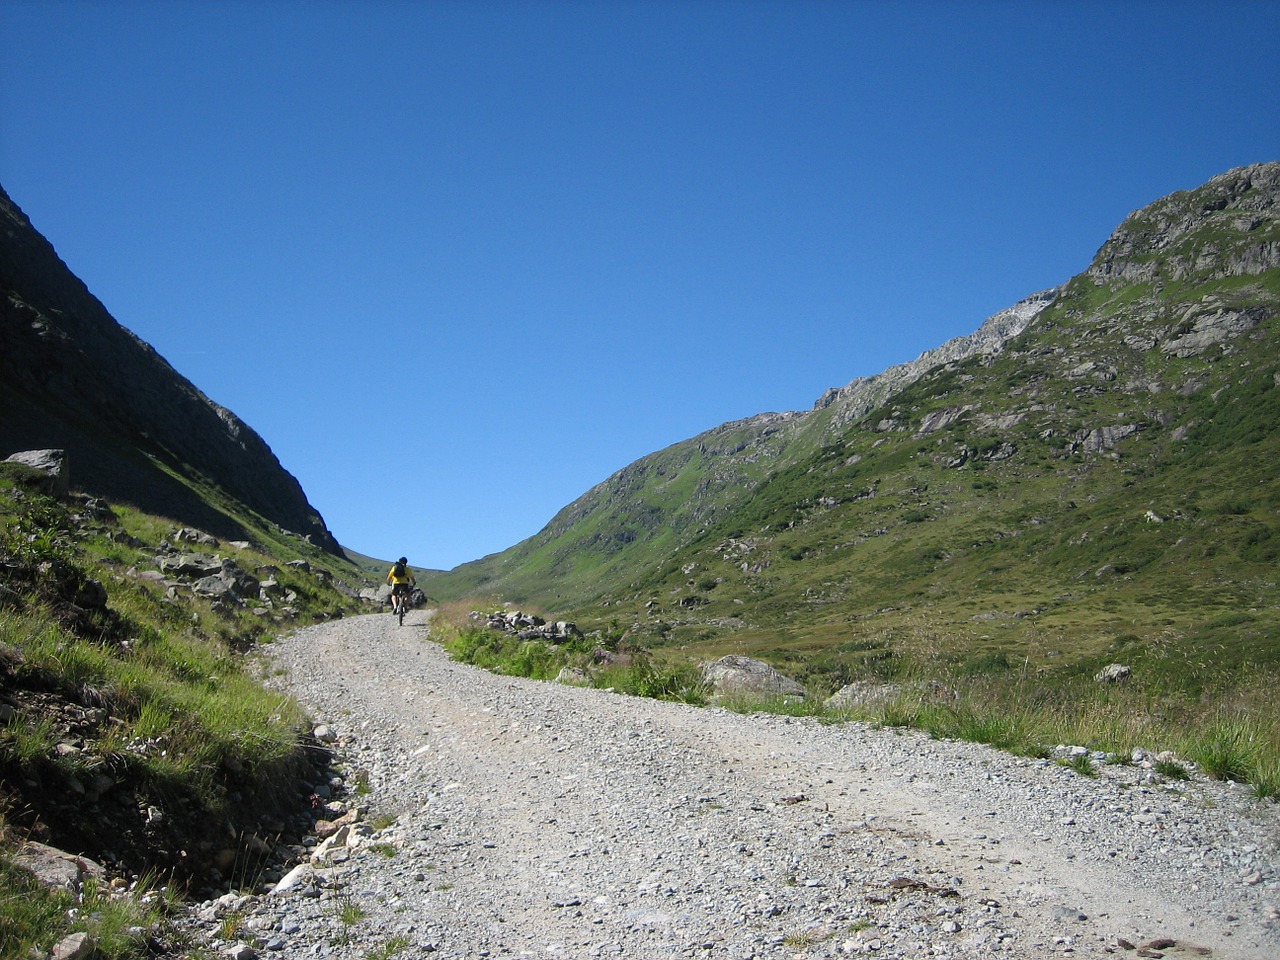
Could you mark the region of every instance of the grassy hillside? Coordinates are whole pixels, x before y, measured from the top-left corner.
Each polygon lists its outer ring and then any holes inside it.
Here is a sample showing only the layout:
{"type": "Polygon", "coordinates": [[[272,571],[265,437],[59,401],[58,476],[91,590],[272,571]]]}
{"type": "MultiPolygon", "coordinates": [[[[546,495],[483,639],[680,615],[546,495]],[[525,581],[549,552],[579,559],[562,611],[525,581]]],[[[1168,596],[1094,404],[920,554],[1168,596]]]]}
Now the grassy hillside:
{"type": "MultiPolygon", "coordinates": [[[[743,507],[711,523],[696,543],[635,576],[636,589],[615,589],[596,616],[636,615],[636,629],[654,639],[813,657],[853,645],[893,650],[946,636],[958,657],[1085,671],[1116,655],[1149,660],[1173,642],[1187,660],[1213,662],[1201,677],[1277,660],[1275,565],[1280,545],[1279,431],[1280,269],[1255,269],[1254,250],[1273,248],[1280,231],[1275,217],[1245,217],[1229,213],[1184,232],[1156,258],[1138,241],[1161,211],[1136,214],[1101,253],[1094,269],[1070,282],[1055,303],[1001,353],[937,367],[820,450],[767,478],[743,507]],[[1125,248],[1124,270],[1114,269],[1117,247],[1125,248]]],[[[1201,210],[1219,199],[1209,189],[1168,202],[1179,210],[1201,210]]],[[[848,651],[847,670],[856,671],[869,652],[848,651]]]]}
{"type": "MultiPolygon", "coordinates": [[[[1202,188],[1165,199],[1130,217],[1100,251],[1093,267],[1062,289],[1056,301],[1004,349],[938,365],[863,416],[847,422],[829,407],[730,423],[637,461],[565,508],[535,538],[432,580],[432,591],[447,598],[481,593],[579,611],[640,595],[641,584],[676,589],[669,570],[709,561],[706,553],[721,545],[749,568],[768,562],[771,573],[751,578],[750,622],[778,620],[760,600],[816,590],[806,575],[785,574],[776,564],[807,556],[806,569],[826,568],[842,593],[894,588],[912,565],[880,560],[879,525],[861,529],[881,511],[893,522],[896,503],[919,525],[904,542],[945,540],[946,517],[994,524],[992,553],[1035,540],[1024,524],[999,513],[1000,504],[1058,508],[1034,521],[1053,532],[1097,511],[1056,516],[1085,502],[1113,504],[1112,524],[1138,506],[1140,495],[1178,509],[1191,461],[1203,460],[1195,486],[1252,499],[1255,493],[1217,453],[1248,460],[1271,427],[1264,419],[1231,433],[1222,426],[1232,414],[1231,404],[1265,403],[1276,300],[1276,164],[1226,174],[1202,188]],[[839,564],[850,553],[864,586],[852,586],[839,564]]],[[[1066,571],[1061,565],[1044,574],[1055,587],[1066,571]]],[[[1105,566],[1096,532],[1088,542],[1105,566]]],[[[686,597],[686,609],[712,597],[686,597]]]]}
{"type": "MultiPolygon", "coordinates": [[[[1076,735],[1122,746],[1149,737],[1174,747],[1218,726],[1245,754],[1265,745],[1272,764],[1280,754],[1280,722],[1270,693],[1280,676],[1280,479],[1280,164],[1226,173],[1197,190],[1168,197],[1127,218],[1083,272],[1001,350],[937,365],[863,416],[845,423],[797,414],[766,439],[751,421],[725,427],[728,454],[699,438],[646,458],[597,487],[529,542],[446,576],[437,592],[491,591],[678,659],[743,654],[764,658],[824,696],[852,681],[939,682],[980,714],[1011,717],[1034,706],[1041,737],[1076,735]],[[1099,686],[1093,675],[1114,661],[1132,668],[1132,680],[1121,688],[1099,686]],[[756,442],[764,455],[744,463],[756,442]]],[[[925,723],[928,705],[916,698],[899,715],[925,723]]],[[[1280,768],[1250,775],[1280,787],[1280,768]]]]}
{"type": "MultiPolygon", "coordinates": [[[[16,844],[30,839],[90,857],[107,868],[109,877],[152,877],[137,889],[139,897],[158,886],[199,893],[253,880],[274,840],[306,831],[310,792],[324,762],[302,710],[290,699],[264,687],[249,651],[283,630],[360,610],[350,595],[362,576],[355,566],[242,511],[234,516],[251,539],[229,543],[131,508],[76,494],[63,500],[44,493],[43,477],[15,463],[0,467],[0,871],[7,887],[27,889],[29,882],[9,861],[16,844]]],[[[58,907],[60,894],[32,887],[24,897],[0,899],[0,954],[19,957],[34,945],[46,951],[62,933],[94,926],[101,956],[147,956],[147,935],[126,933],[129,926],[153,924],[164,897],[126,903],[99,886],[84,893],[96,910],[71,911],[58,907]]]]}
{"type": "MultiPolygon", "coordinates": [[[[617,601],[654,604],[646,621],[652,632],[681,642],[729,639],[734,645],[814,652],[869,632],[892,635],[926,614],[931,628],[963,637],[983,656],[999,654],[1022,663],[1076,662],[1087,669],[1125,637],[1151,638],[1173,627],[1193,650],[1215,651],[1224,619],[1250,625],[1215,655],[1219,664],[1274,659],[1274,566],[1280,541],[1277,460],[1276,318],[1274,314],[1252,330],[1233,357],[1180,359],[1146,352],[1092,354],[1078,326],[1066,334],[1076,345],[1055,355],[1039,335],[1026,340],[980,371],[964,363],[923,378],[875,418],[889,429],[858,425],[837,443],[769,478],[746,506],[613,599],[608,614],[617,617],[617,601]],[[1080,366],[1106,362],[1108,380],[1064,377],[1050,366],[1080,366]],[[1131,376],[1169,384],[1159,393],[1126,391],[1131,376]],[[947,428],[928,432],[929,420],[951,420],[947,428]]],[[[1069,297],[1045,320],[1048,329],[1073,308],[1069,297]]],[[[1265,284],[1276,295],[1274,274],[1265,284]]]]}
{"type": "Polygon", "coordinates": [[[769,414],[725,425],[635,462],[563,509],[539,534],[506,551],[429,578],[429,593],[450,599],[470,595],[496,596],[515,602],[552,599],[565,604],[600,595],[616,584],[631,579],[635,571],[656,564],[696,537],[710,523],[738,507],[778,461],[814,447],[815,441],[803,428],[808,418],[795,414],[769,414]]]}

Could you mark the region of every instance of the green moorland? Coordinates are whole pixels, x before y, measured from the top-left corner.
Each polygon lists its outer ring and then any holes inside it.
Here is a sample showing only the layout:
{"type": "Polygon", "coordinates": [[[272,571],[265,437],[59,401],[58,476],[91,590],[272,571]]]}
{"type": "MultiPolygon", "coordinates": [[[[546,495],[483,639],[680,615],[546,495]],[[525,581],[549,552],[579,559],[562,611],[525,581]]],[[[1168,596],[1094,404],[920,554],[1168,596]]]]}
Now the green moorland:
{"type": "MultiPolygon", "coordinates": [[[[1069,291],[1037,330],[994,360],[965,362],[920,380],[873,418],[898,424],[886,431],[863,422],[834,444],[770,477],[745,507],[625,590],[571,612],[586,624],[626,618],[632,641],[701,657],[737,652],[767,659],[823,695],[855,680],[934,680],[960,692],[959,714],[976,711],[1022,725],[1029,740],[1082,742],[1124,754],[1139,745],[1174,749],[1225,776],[1251,780],[1264,795],[1280,793],[1280,717],[1272,697],[1280,676],[1280,480],[1274,466],[1280,462],[1280,321],[1274,309],[1243,338],[1206,356],[1178,358],[1153,347],[1091,355],[1081,323],[1062,324],[1078,302],[1069,291]],[[1130,666],[1134,677],[1118,687],[1092,679],[1109,662],[1130,666]],[[965,410],[947,429],[922,436],[921,425],[932,412],[965,410]],[[1105,362],[1101,380],[1091,370],[1074,379],[1050,368],[1054,359],[1073,370],[1105,362]],[[1096,439],[1111,426],[1115,442],[1096,439]]],[[[963,734],[963,717],[937,716],[939,704],[915,704],[907,720],[963,734]]],[[[1243,292],[1250,304],[1280,302],[1280,275],[1273,271],[1243,292]]],[[[1233,283],[1186,294],[1216,303],[1242,291],[1233,283]]],[[[1096,329],[1116,319],[1105,310],[1093,314],[1096,329]]]]}
{"type": "MultiPolygon", "coordinates": [[[[0,956],[26,956],[37,947],[45,955],[65,934],[91,932],[102,958],[152,956],[167,913],[187,891],[252,879],[263,822],[284,819],[302,802],[293,785],[315,771],[305,714],[293,699],[266,688],[248,651],[283,630],[358,610],[341,581],[361,582],[358,568],[256,518],[239,515],[253,540],[236,544],[179,544],[184,550],[217,552],[267,586],[267,593],[250,601],[200,599],[184,586],[171,590],[157,572],[157,555],[177,534],[176,524],[117,503],[107,512],[80,494],[58,500],[42,492],[39,475],[17,464],[3,464],[0,475],[0,836],[0,956]],[[85,854],[107,866],[108,877],[75,892],[46,890],[15,865],[15,852],[28,839],[85,854]]],[[[211,490],[201,494],[227,510],[232,505],[211,490]]]]}
{"type": "Polygon", "coordinates": [[[858,709],[858,715],[1032,752],[1070,741],[1127,757],[1135,747],[1173,751],[1214,775],[1249,781],[1263,797],[1280,794],[1280,715],[1273,698],[1280,675],[1280,476],[1280,272],[1272,264],[1280,226],[1274,213],[1275,165],[1267,165],[1267,195],[1236,180],[1178,194],[1133,215],[1030,327],[1000,352],[938,366],[858,421],[834,431],[818,411],[775,431],[772,454],[751,461],[757,480],[741,464],[750,443],[731,450],[729,467],[698,439],[646,458],[596,489],[527,543],[431,582],[432,594],[480,596],[548,609],[671,667],[733,653],[762,658],[807,685],[815,714],[829,694],[852,682],[890,684],[894,695],[858,709]],[[1133,670],[1127,682],[1105,685],[1093,677],[1113,662],[1133,670]],[[673,511],[659,501],[664,479],[685,499],[673,511]]]}

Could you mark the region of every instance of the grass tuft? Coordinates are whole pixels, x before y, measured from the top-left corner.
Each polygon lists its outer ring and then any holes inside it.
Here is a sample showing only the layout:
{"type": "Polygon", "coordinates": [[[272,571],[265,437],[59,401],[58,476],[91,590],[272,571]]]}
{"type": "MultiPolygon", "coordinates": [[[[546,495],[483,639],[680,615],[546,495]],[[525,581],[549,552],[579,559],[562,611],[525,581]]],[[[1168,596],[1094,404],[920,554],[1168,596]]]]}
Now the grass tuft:
{"type": "Polygon", "coordinates": [[[1194,734],[1187,753],[1207,775],[1223,781],[1248,782],[1262,760],[1263,741],[1254,718],[1246,717],[1229,718],[1219,716],[1204,729],[1194,734]]]}

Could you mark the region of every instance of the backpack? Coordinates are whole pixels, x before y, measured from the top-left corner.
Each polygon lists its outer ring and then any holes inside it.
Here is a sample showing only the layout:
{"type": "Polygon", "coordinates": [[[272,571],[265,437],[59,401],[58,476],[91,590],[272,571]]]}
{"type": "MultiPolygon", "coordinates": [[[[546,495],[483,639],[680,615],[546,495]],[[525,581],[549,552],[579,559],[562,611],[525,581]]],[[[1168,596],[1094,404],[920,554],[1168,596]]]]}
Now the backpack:
{"type": "Polygon", "coordinates": [[[392,573],[395,578],[399,579],[405,577],[405,565],[398,562],[392,567],[392,573]]]}

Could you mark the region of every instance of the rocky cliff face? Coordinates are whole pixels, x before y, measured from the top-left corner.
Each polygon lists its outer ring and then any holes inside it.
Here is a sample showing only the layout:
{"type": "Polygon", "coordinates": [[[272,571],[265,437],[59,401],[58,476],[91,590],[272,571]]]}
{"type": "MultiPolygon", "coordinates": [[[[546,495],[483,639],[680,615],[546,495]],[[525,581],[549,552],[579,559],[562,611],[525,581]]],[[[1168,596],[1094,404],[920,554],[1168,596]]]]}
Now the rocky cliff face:
{"type": "Polygon", "coordinates": [[[295,478],[284,469],[263,439],[233,413],[210,400],[143,341],[119,324],[68,268],[13,201],[0,188],[0,457],[27,448],[65,448],[75,487],[232,538],[243,536],[243,529],[231,516],[210,502],[209,486],[276,524],[336,553],[340,548],[295,478]],[[206,493],[196,493],[191,484],[206,487],[206,493]]]}
{"type": "Polygon", "coordinates": [[[832,409],[831,427],[836,429],[861,418],[928,371],[942,364],[953,362],[975,355],[988,355],[1000,352],[1009,340],[1023,332],[1039,313],[1053,303],[1059,291],[1054,288],[1036,294],[991,317],[974,333],[949,340],[941,346],[923,353],[913,361],[893,366],[879,374],[855,380],[843,387],[830,389],[815,403],[815,409],[832,409]]]}
{"type": "Polygon", "coordinates": [[[1277,235],[1277,198],[1280,194],[1280,163],[1272,162],[1228,171],[1195,190],[1178,192],[1129,215],[1097,254],[1086,275],[1096,283],[1122,282],[1181,281],[1191,277],[1210,279],[1261,274],[1280,265],[1280,239],[1277,235]]]}

